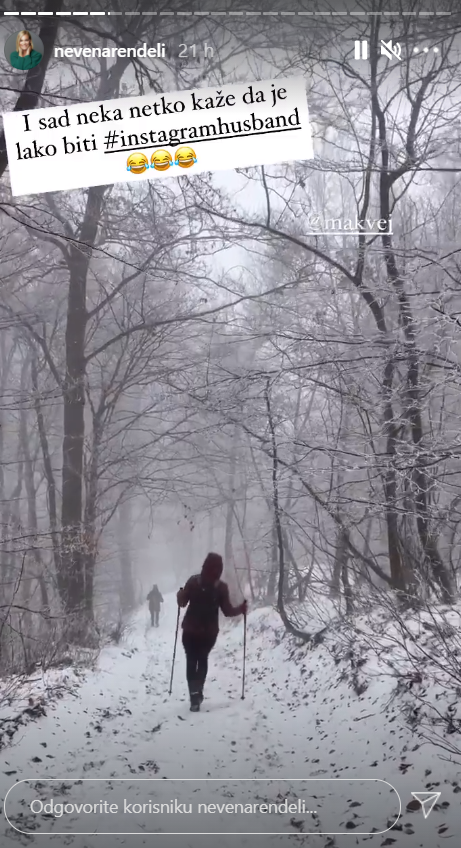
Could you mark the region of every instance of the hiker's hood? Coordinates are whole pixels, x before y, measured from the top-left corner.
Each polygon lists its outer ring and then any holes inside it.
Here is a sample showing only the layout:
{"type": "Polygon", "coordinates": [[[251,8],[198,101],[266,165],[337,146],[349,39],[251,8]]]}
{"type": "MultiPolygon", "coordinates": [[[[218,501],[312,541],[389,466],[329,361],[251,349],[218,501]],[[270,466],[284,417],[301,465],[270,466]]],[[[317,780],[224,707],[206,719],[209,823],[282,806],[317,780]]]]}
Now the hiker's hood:
{"type": "Polygon", "coordinates": [[[221,556],[215,553],[209,553],[206,558],[202,566],[201,575],[204,581],[208,583],[214,583],[219,580],[223,572],[223,561],[221,556]]]}

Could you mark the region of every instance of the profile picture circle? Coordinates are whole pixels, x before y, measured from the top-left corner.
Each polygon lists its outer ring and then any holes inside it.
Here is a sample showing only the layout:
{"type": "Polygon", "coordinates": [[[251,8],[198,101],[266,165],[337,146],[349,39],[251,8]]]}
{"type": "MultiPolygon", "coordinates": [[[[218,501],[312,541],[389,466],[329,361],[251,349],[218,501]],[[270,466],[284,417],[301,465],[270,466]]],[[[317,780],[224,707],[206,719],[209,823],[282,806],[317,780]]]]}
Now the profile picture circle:
{"type": "Polygon", "coordinates": [[[42,41],[38,35],[27,30],[22,30],[9,36],[5,43],[4,54],[6,59],[10,66],[18,70],[26,72],[35,67],[41,62],[44,52],[44,46],[42,41]]]}

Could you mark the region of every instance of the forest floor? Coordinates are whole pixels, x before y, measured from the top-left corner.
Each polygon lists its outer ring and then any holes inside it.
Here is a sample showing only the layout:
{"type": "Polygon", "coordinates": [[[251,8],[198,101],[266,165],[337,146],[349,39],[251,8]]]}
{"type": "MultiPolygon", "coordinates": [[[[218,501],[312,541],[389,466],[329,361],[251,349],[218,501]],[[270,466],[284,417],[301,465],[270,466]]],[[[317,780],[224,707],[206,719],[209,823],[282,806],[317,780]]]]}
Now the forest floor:
{"type": "Polygon", "coordinates": [[[202,712],[189,713],[182,650],[179,640],[172,696],[168,696],[176,611],[174,597],[168,596],[159,629],[150,628],[147,609],[137,612],[122,645],[104,648],[94,668],[73,684],[19,729],[0,753],[0,793],[7,818],[3,823],[3,845],[40,843],[40,837],[23,835],[17,830],[67,834],[83,831],[92,835],[64,836],[62,843],[84,848],[153,843],[146,828],[166,828],[152,813],[50,816],[30,813],[31,798],[69,803],[122,799],[132,802],[168,801],[213,803],[283,801],[287,792],[292,804],[297,791],[315,805],[316,816],[280,814],[277,821],[262,812],[239,815],[228,812],[202,813],[200,820],[184,813],[162,817],[176,835],[174,844],[201,848],[212,841],[193,832],[220,833],[219,848],[251,845],[315,844],[322,848],[363,843],[375,846],[443,846],[448,838],[454,846],[461,830],[460,794],[461,790],[461,733],[457,715],[460,690],[456,687],[459,614],[456,610],[435,618],[426,614],[391,626],[384,613],[334,629],[322,645],[312,649],[287,635],[277,614],[269,608],[252,611],[248,620],[246,697],[241,699],[242,621],[226,623],[212,656],[202,712]],[[411,792],[440,791],[440,798],[427,820],[414,803],[411,792]],[[122,827],[125,835],[103,835],[122,827]],[[339,830],[346,835],[319,835],[339,830]],[[52,795],[47,779],[54,779],[52,795]],[[189,780],[175,785],[173,778],[189,780]]]}

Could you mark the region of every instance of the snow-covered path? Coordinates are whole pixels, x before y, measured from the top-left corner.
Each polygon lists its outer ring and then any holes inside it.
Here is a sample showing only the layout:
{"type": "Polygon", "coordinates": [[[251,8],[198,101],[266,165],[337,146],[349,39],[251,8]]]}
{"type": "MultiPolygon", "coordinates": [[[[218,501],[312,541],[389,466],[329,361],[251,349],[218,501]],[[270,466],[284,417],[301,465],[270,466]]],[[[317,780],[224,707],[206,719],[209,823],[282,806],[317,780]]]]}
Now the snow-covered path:
{"type": "MultiPolygon", "coordinates": [[[[388,693],[382,679],[358,698],[336,672],[334,664],[324,650],[306,651],[302,663],[288,660],[287,640],[277,643],[284,633],[274,613],[263,610],[250,615],[246,699],[241,701],[242,621],[226,626],[211,657],[205,700],[200,714],[189,714],[182,644],[179,640],[172,697],[168,696],[176,612],[174,598],[168,598],[159,629],[149,627],[147,609],[138,614],[122,647],[111,646],[102,652],[97,671],[89,673],[76,694],[55,703],[45,718],[29,724],[14,739],[12,747],[1,751],[0,788],[3,799],[14,782],[27,778],[130,778],[124,786],[132,801],[150,799],[136,778],[221,778],[210,786],[210,801],[231,800],[225,780],[241,778],[260,779],[371,778],[389,781],[401,795],[403,809],[398,828],[373,837],[355,835],[354,844],[392,845],[391,839],[409,847],[439,845],[461,830],[458,797],[453,786],[461,770],[457,765],[441,764],[439,751],[422,746],[393,710],[382,711],[388,693]],[[425,820],[420,812],[408,814],[405,809],[412,792],[427,789],[429,779],[440,783],[441,802],[449,802],[425,820]]],[[[218,845],[225,847],[252,843],[276,845],[303,841],[298,815],[280,836],[220,836],[218,845]]],[[[351,833],[340,837],[315,836],[318,846],[350,845],[354,823],[359,821],[350,783],[337,796],[341,822],[351,822],[351,833]]],[[[138,831],[136,836],[77,836],[70,841],[79,848],[152,843],[153,837],[138,831]]],[[[388,797],[389,816],[383,806],[373,826],[380,832],[394,821],[388,797]]],[[[179,845],[202,846],[204,836],[165,836],[179,845]]],[[[4,822],[8,846],[31,840],[15,831],[4,822]]],[[[166,789],[165,799],[175,797],[170,782],[156,785],[166,789]]],[[[59,800],[74,800],[72,790],[59,800]]],[[[245,784],[254,788],[263,784],[245,784]]]]}

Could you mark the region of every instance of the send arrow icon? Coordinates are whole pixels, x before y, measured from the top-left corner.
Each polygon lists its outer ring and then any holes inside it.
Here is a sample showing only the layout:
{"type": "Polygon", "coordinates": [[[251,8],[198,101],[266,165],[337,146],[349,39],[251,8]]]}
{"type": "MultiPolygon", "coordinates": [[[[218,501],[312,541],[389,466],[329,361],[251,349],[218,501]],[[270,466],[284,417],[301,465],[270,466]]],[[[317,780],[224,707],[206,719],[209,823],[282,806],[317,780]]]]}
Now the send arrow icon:
{"type": "Polygon", "coordinates": [[[420,803],[422,808],[424,818],[427,819],[442,794],[439,792],[410,792],[416,801],[420,803]]]}

